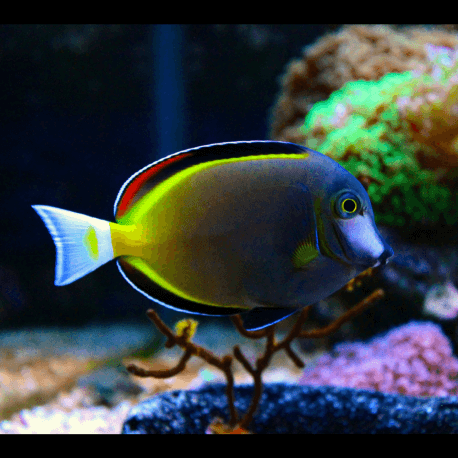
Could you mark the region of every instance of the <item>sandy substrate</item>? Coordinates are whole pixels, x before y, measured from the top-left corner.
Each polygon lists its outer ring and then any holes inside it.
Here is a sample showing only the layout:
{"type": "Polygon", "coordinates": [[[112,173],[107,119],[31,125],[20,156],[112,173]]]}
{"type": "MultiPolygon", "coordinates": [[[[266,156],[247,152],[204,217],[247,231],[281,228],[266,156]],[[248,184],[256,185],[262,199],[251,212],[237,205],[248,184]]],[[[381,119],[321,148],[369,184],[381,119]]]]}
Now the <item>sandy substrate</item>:
{"type": "MultiPolygon", "coordinates": [[[[107,331],[94,330],[99,339],[78,338],[76,346],[65,344],[54,336],[54,346],[33,344],[24,341],[22,346],[6,346],[4,341],[0,353],[0,421],[0,434],[17,433],[118,434],[121,430],[123,422],[132,406],[147,398],[164,391],[196,389],[206,383],[225,382],[224,376],[218,369],[195,357],[191,358],[183,372],[174,377],[165,379],[143,378],[130,375],[122,367],[133,362],[144,368],[164,369],[172,367],[177,363],[182,353],[180,349],[162,350],[152,358],[142,359],[126,355],[126,350],[118,345],[104,345],[104,352],[100,348],[107,331]]],[[[221,340],[222,333],[203,329],[196,334],[194,341],[211,349],[219,356],[228,353],[234,344],[240,344],[249,361],[254,362],[255,355],[264,349],[264,339],[250,341],[241,337],[233,331],[228,331],[221,340]]],[[[263,376],[264,382],[284,381],[294,383],[302,372],[280,351],[274,357],[271,365],[263,376]]],[[[138,339],[127,350],[131,353],[147,345],[152,330],[151,326],[146,330],[111,329],[111,341],[117,341],[113,336],[114,332],[130,333],[138,339]]],[[[234,362],[235,384],[252,383],[252,379],[243,369],[238,362],[234,362]]],[[[118,342],[126,341],[119,337],[118,342]]]]}

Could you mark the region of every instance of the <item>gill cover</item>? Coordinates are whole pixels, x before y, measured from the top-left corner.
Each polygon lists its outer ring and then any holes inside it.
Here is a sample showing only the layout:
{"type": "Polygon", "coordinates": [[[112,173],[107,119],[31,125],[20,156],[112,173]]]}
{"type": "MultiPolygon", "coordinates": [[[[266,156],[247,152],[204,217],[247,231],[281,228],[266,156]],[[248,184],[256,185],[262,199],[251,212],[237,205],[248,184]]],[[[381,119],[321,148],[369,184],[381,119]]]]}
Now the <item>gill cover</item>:
{"type": "Polygon", "coordinates": [[[359,181],[348,173],[343,180],[336,180],[329,188],[329,196],[323,195],[314,203],[317,217],[317,226],[321,251],[328,256],[350,264],[358,266],[364,269],[385,263],[388,258],[393,255],[393,251],[386,243],[380,234],[375,224],[374,216],[370,200],[366,191],[359,181]]]}

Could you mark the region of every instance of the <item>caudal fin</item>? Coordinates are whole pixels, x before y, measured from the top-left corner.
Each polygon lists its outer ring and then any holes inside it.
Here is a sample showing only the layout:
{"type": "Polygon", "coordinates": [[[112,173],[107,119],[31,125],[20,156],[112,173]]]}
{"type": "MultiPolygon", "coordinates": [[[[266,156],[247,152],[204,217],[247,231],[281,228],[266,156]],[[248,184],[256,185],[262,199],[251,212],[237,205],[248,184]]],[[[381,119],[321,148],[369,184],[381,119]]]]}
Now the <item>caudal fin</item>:
{"type": "Polygon", "coordinates": [[[52,237],[56,247],[56,258],[55,285],[60,286],[69,284],[91,272],[114,258],[109,222],[77,213],[49,206],[34,205],[32,207],[41,217],[52,237]]]}

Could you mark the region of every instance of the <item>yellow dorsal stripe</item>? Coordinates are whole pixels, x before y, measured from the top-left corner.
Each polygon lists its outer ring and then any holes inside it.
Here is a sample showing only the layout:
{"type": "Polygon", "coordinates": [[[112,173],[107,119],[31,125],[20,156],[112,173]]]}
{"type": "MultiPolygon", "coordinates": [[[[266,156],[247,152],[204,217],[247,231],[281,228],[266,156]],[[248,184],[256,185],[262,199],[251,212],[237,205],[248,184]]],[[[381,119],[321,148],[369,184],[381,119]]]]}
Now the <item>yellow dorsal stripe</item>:
{"type": "Polygon", "coordinates": [[[248,156],[244,157],[210,161],[195,165],[179,172],[154,188],[137,202],[132,208],[128,210],[118,222],[124,224],[133,224],[138,221],[164,196],[174,188],[183,184],[184,181],[193,175],[205,170],[221,165],[230,163],[239,162],[281,159],[295,159],[302,160],[308,157],[309,153],[301,154],[284,154],[264,155],[248,156]]]}

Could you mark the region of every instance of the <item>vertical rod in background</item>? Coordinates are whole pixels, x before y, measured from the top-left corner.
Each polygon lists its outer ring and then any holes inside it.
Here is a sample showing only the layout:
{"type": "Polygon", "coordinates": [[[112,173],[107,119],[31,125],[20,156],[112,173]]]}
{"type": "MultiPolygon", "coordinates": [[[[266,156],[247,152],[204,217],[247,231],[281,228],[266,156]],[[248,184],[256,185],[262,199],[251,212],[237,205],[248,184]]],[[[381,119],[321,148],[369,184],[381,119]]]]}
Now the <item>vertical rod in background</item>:
{"type": "Polygon", "coordinates": [[[185,85],[183,67],[183,44],[184,26],[163,24],[150,26],[153,78],[151,92],[151,117],[149,130],[152,148],[150,159],[153,161],[185,148],[185,85]]]}

